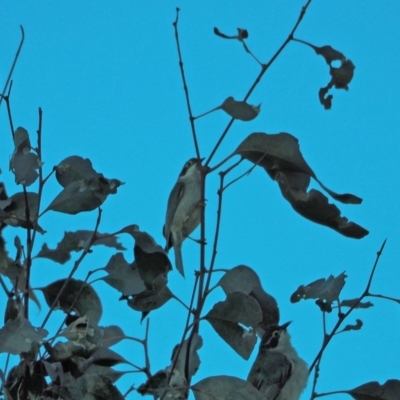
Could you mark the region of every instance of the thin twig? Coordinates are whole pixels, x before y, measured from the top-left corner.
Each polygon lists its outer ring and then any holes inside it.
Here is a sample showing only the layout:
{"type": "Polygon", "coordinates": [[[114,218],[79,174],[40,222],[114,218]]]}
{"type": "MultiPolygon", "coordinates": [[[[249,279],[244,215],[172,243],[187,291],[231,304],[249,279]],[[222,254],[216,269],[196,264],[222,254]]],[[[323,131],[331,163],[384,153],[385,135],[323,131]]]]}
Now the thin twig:
{"type": "Polygon", "coordinates": [[[195,281],[193,289],[190,303],[184,329],[183,332],[181,340],[177,349],[175,353],[175,358],[174,358],[169,379],[169,381],[171,380],[173,373],[174,370],[177,362],[186,336],[188,331],[189,331],[189,324],[190,318],[192,314],[193,306],[196,292],[197,286],[199,279],[199,274],[196,273],[195,277],[195,281]]]}
{"type": "Polygon", "coordinates": [[[144,352],[145,358],[145,372],[148,378],[152,377],[151,376],[151,370],[149,354],[148,349],[148,344],[149,324],[150,324],[149,317],[146,321],[145,339],[143,341],[144,352]]]}
{"type": "Polygon", "coordinates": [[[82,254],[74,264],[72,269],[60,290],[56,297],[47,314],[41,326],[43,329],[47,322],[58,303],[60,298],[72,277],[87,254],[90,252],[91,246],[93,243],[100,224],[101,218],[102,210],[99,206],[98,211],[98,216],[96,222],[95,228],[87,245],[83,250],[82,254]]]}
{"type": "Polygon", "coordinates": [[[2,96],[0,96],[0,106],[5,95],[7,88],[9,84],[15,67],[20,53],[23,45],[24,44],[25,34],[24,29],[22,25],[20,25],[21,33],[21,40],[18,48],[16,53],[11,67],[4,87],[2,92],[2,96]]]}
{"type": "Polygon", "coordinates": [[[32,252],[33,248],[32,243],[32,235],[30,217],[30,213],[28,197],[25,184],[23,187],[23,191],[25,203],[25,216],[27,223],[26,229],[27,231],[27,252],[25,261],[26,265],[26,279],[24,293],[24,315],[27,320],[29,320],[29,299],[30,279],[30,275],[32,263],[32,252]]]}
{"type": "Polygon", "coordinates": [[[10,102],[10,97],[12,86],[13,81],[11,81],[8,91],[8,94],[6,95],[1,94],[0,97],[0,98],[6,100],[8,118],[9,120],[9,125],[11,130],[12,138],[13,142],[14,140],[14,130],[12,116],[10,102]]]}
{"type": "Polygon", "coordinates": [[[190,122],[192,133],[197,158],[201,158],[197,137],[195,129],[194,120],[191,107],[189,93],[184,70],[184,66],[181,53],[179,37],[178,28],[179,13],[180,9],[176,7],[176,18],[173,23],[175,34],[176,43],[178,54],[179,60],[179,64],[185,95],[190,122]]]}
{"type": "Polygon", "coordinates": [[[384,299],[396,302],[396,303],[400,304],[400,299],[395,298],[379,294],[373,294],[369,293],[368,296],[369,297],[381,298],[384,299]]]}
{"type": "Polygon", "coordinates": [[[368,291],[372,282],[372,279],[379,261],[380,257],[382,253],[386,243],[386,238],[377,254],[370,276],[365,290],[356,302],[350,307],[348,311],[340,316],[337,322],[329,335],[326,336],[323,344],[313,362],[309,368],[309,372],[311,372],[320,358],[321,358],[327,346],[343,322],[358,305],[363,299],[369,295],[368,291]]]}
{"type": "Polygon", "coordinates": [[[313,400],[315,393],[315,391],[317,383],[319,376],[320,370],[320,366],[321,358],[320,358],[317,363],[315,367],[313,382],[313,386],[312,387],[310,400],[313,400]]]}
{"type": "Polygon", "coordinates": [[[201,306],[203,308],[205,301],[210,285],[212,274],[215,264],[217,254],[217,250],[219,238],[222,213],[223,191],[224,179],[227,172],[219,172],[220,180],[220,188],[218,191],[217,217],[214,236],[212,253],[209,271],[207,278],[203,296],[203,300],[201,306]]]}
{"type": "MultiPolygon", "coordinates": [[[[287,45],[293,38],[294,34],[302,20],[312,0],[307,0],[306,4],[302,8],[300,12],[299,16],[292,30],[289,34],[287,38],[276,52],[272,57],[267,64],[262,64],[261,70],[259,74],[250,88],[243,100],[246,101],[250,96],[258,84],[265,73],[287,45]]],[[[213,149],[205,164],[207,166],[211,161],[223,140],[228,132],[234,121],[232,117],[213,149]]]]}
{"type": "MultiPolygon", "coordinates": [[[[35,150],[37,154],[40,163],[39,170],[39,175],[38,196],[38,205],[37,209],[39,214],[43,189],[45,181],[43,179],[43,170],[41,160],[42,162],[42,125],[43,115],[42,110],[39,106],[38,113],[38,117],[39,123],[38,121],[37,138],[37,147],[35,150]]],[[[38,221],[38,216],[33,223],[34,230],[33,232],[32,243],[34,244],[36,236],[38,221]]]]}

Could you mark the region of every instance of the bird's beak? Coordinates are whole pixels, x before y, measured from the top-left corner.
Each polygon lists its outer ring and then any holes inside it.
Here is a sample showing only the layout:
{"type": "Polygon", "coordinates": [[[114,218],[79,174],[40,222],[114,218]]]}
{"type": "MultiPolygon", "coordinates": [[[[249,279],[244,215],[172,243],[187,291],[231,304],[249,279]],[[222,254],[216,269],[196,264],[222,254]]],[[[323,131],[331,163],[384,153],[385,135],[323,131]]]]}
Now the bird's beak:
{"type": "Polygon", "coordinates": [[[282,330],[286,330],[286,329],[292,322],[293,321],[289,321],[285,323],[281,325],[280,324],[280,329],[282,330]]]}

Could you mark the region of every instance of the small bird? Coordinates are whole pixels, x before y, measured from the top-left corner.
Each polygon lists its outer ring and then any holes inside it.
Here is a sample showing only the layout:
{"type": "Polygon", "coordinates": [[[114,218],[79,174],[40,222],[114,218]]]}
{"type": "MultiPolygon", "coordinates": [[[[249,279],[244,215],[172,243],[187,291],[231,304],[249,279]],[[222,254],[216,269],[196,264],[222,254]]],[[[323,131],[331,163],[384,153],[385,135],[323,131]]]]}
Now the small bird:
{"type": "Polygon", "coordinates": [[[307,383],[309,373],[307,365],[298,355],[296,351],[291,344],[290,340],[290,336],[286,329],[291,322],[288,322],[282,325],[270,325],[266,327],[265,332],[261,340],[258,354],[246,380],[262,393],[265,399],[270,400],[298,400],[307,383]]]}
{"type": "Polygon", "coordinates": [[[201,199],[201,165],[202,159],[192,158],[185,163],[178,179],[169,196],[165,222],[163,233],[167,241],[165,249],[167,251],[172,247],[174,248],[176,269],[184,276],[184,270],[181,249],[183,240],[191,234],[200,223],[201,217],[200,207],[201,199]]]}

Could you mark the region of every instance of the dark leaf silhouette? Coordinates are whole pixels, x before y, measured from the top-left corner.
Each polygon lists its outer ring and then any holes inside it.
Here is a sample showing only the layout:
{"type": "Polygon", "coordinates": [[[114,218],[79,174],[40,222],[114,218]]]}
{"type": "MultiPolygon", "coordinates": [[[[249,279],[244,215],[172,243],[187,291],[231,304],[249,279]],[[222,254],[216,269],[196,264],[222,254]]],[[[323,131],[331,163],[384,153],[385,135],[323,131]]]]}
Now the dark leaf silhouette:
{"type": "Polygon", "coordinates": [[[256,287],[261,287],[261,282],[257,274],[254,270],[247,266],[243,265],[239,265],[226,272],[223,276],[219,281],[217,285],[222,287],[225,293],[228,294],[234,292],[240,292],[248,294],[256,287]]]}
{"type": "MultiPolygon", "coordinates": [[[[57,306],[67,313],[74,310],[78,316],[87,316],[89,319],[91,324],[97,325],[102,315],[102,307],[101,300],[92,286],[80,280],[70,279],[67,284],[60,297],[57,306]]],[[[43,293],[47,304],[51,307],[62,288],[66,280],[67,279],[61,279],[50,284],[45,287],[39,288],[43,293]]]]}
{"type": "Polygon", "coordinates": [[[239,101],[235,100],[232,96],[227,97],[222,104],[196,117],[196,118],[200,118],[204,116],[220,109],[224,111],[232,117],[232,118],[237,119],[244,121],[250,121],[257,117],[260,112],[261,104],[257,106],[251,105],[243,101],[239,101]]]}
{"type": "MultiPolygon", "coordinates": [[[[24,192],[18,192],[10,197],[3,201],[9,204],[2,209],[7,213],[7,218],[2,218],[4,223],[11,226],[16,227],[20,227],[27,228],[28,226],[26,215],[26,205],[25,196],[24,192]]],[[[38,212],[38,204],[39,198],[37,193],[31,192],[26,192],[26,196],[28,204],[29,212],[29,224],[30,228],[35,229],[42,234],[46,232],[41,228],[37,222],[38,212]]]]}
{"type": "Polygon", "coordinates": [[[216,26],[214,29],[214,34],[222,38],[227,39],[236,39],[240,41],[244,40],[242,39],[247,39],[249,35],[247,29],[237,28],[238,34],[236,35],[227,35],[221,32],[220,31],[216,26]]]}
{"type": "MultiPolygon", "coordinates": [[[[24,266],[8,257],[7,253],[2,254],[1,249],[0,250],[0,274],[7,277],[10,281],[13,287],[19,292],[23,293],[26,288],[26,268],[22,267],[24,266]]],[[[30,299],[35,302],[40,311],[41,306],[39,301],[31,287],[29,286],[28,294],[30,299]]]]}
{"type": "Polygon", "coordinates": [[[99,375],[108,379],[113,383],[114,383],[121,377],[128,372],[126,371],[117,371],[109,367],[105,367],[100,365],[93,364],[89,366],[85,372],[85,375],[89,375],[91,374],[95,375],[99,375]]]}
{"type": "Polygon", "coordinates": [[[15,147],[13,155],[11,159],[11,169],[13,169],[15,176],[15,180],[17,184],[21,184],[25,186],[28,186],[35,182],[38,177],[38,173],[36,170],[41,166],[41,162],[36,154],[31,151],[31,146],[27,130],[19,126],[14,133],[14,143],[15,147]]]}
{"type": "Polygon", "coordinates": [[[48,334],[47,330],[40,328],[34,328],[29,321],[22,316],[20,316],[16,319],[9,319],[6,323],[0,330],[0,353],[10,353],[16,355],[27,352],[31,349],[32,343],[37,343],[42,341],[48,334]]]}
{"type": "MultiPolygon", "coordinates": [[[[240,265],[228,271],[220,280],[217,285],[221,286],[226,294],[234,292],[241,292],[249,295],[257,301],[261,308],[263,317],[260,325],[279,324],[279,309],[275,298],[264,291],[259,278],[255,271],[249,267],[244,265],[240,265]]],[[[257,325],[252,327],[257,328],[257,325]]]]}
{"type": "Polygon", "coordinates": [[[293,39],[293,40],[304,44],[312,48],[317,54],[323,56],[330,68],[331,79],[327,86],[320,89],[319,92],[319,98],[321,103],[325,109],[330,109],[332,105],[332,100],[333,96],[331,94],[326,96],[331,88],[348,90],[348,87],[354,75],[355,66],[352,61],[346,58],[344,54],[328,45],[319,47],[305,41],[297,39],[293,39]],[[340,67],[335,67],[332,63],[335,61],[340,61],[340,67]]]}
{"type": "Polygon", "coordinates": [[[377,382],[370,382],[345,392],[352,396],[356,400],[398,400],[400,397],[400,381],[393,379],[387,381],[382,385],[377,382]]]}
{"type": "Polygon", "coordinates": [[[288,133],[271,134],[261,133],[251,133],[238,147],[234,153],[264,168],[270,177],[278,182],[283,196],[299,214],[312,221],[329,227],[348,237],[355,238],[361,238],[368,234],[367,230],[341,216],[340,211],[335,205],[329,204],[327,198],[320,192],[314,189],[307,192],[311,177],[315,179],[325,191],[336,200],[348,204],[359,204],[363,200],[353,194],[338,194],[324,186],[303,158],[299,147],[298,140],[288,133]]]}
{"type": "Polygon", "coordinates": [[[34,183],[39,176],[36,170],[42,165],[37,155],[31,152],[29,153],[22,153],[18,152],[13,155],[12,161],[12,165],[15,175],[15,180],[17,184],[21,184],[25,186],[29,186],[34,183]]]}
{"type": "Polygon", "coordinates": [[[115,194],[119,186],[124,183],[116,179],[108,179],[94,170],[90,161],[79,156],[72,156],[63,160],[60,164],[55,167],[56,175],[57,180],[64,189],[59,193],[46,209],[69,214],[75,214],[85,211],[92,211],[101,205],[106,199],[109,194],[115,194]]]}
{"type": "Polygon", "coordinates": [[[196,400],[214,400],[218,399],[241,400],[263,400],[264,396],[252,385],[248,382],[238,378],[230,376],[225,376],[216,376],[205,378],[191,387],[196,400]]]}
{"type": "Polygon", "coordinates": [[[373,307],[373,303],[369,302],[360,302],[359,299],[349,299],[347,300],[343,300],[340,302],[340,306],[345,307],[363,308],[364,309],[368,308],[373,307]]]}
{"type": "Polygon", "coordinates": [[[138,295],[134,295],[133,298],[128,301],[128,305],[134,310],[143,312],[143,318],[151,311],[157,309],[161,307],[172,298],[174,297],[173,293],[170,290],[166,285],[161,291],[155,293],[146,290],[138,295]]]}
{"type": "Polygon", "coordinates": [[[101,327],[99,328],[102,330],[103,336],[102,342],[104,346],[109,347],[110,347],[118,343],[126,337],[125,333],[123,331],[119,326],[115,325],[109,325],[111,326],[101,327]]]}
{"type": "Polygon", "coordinates": [[[240,292],[233,292],[228,294],[225,301],[216,303],[209,313],[205,316],[206,320],[210,323],[221,338],[227,342],[235,351],[245,359],[249,358],[257,340],[254,332],[246,331],[240,324],[247,326],[258,326],[262,320],[262,313],[261,308],[256,300],[250,296],[240,292]]]}
{"type": "Polygon", "coordinates": [[[328,307],[328,309],[324,309],[324,311],[330,311],[332,302],[338,301],[340,293],[344,286],[346,276],[344,272],[336,277],[331,275],[328,279],[321,278],[311,283],[306,285],[302,285],[292,294],[290,299],[292,303],[298,302],[302,299],[317,299],[321,301],[317,304],[321,307],[324,305],[328,307]]]}
{"type": "Polygon", "coordinates": [[[106,277],[100,278],[126,296],[138,294],[146,290],[146,286],[141,278],[136,264],[129,264],[125,259],[123,253],[117,253],[111,257],[107,265],[104,269],[108,274],[106,277]]]}
{"type": "MultiPolygon", "coordinates": [[[[71,257],[71,252],[73,251],[77,252],[84,249],[87,241],[92,237],[94,231],[83,230],[79,230],[74,232],[64,232],[64,236],[55,249],[50,249],[46,243],[43,244],[42,248],[35,257],[40,258],[47,258],[64,265],[71,257]]],[[[114,248],[118,250],[126,250],[118,241],[117,237],[109,234],[96,232],[92,245],[103,245],[114,248]]]]}
{"type": "Polygon", "coordinates": [[[233,118],[238,119],[244,121],[250,121],[257,117],[260,111],[261,105],[256,106],[250,105],[243,101],[236,101],[233,97],[229,97],[222,103],[223,104],[219,107],[233,118]]]}
{"type": "Polygon", "coordinates": [[[119,187],[113,182],[109,181],[104,178],[100,178],[98,181],[93,180],[89,182],[81,181],[75,181],[66,186],[53,200],[47,208],[46,210],[51,210],[73,215],[85,211],[91,211],[103,204],[108,194],[116,192],[116,187],[119,187]]]}
{"type": "Polygon", "coordinates": [[[344,327],[342,331],[346,331],[359,330],[362,328],[363,324],[363,323],[360,319],[356,319],[356,324],[349,324],[344,327]]]}
{"type": "Polygon", "coordinates": [[[66,187],[73,182],[80,181],[88,181],[102,177],[104,176],[98,173],[93,169],[91,161],[89,159],[85,159],[79,156],[70,156],[63,160],[54,168],[56,172],[56,178],[60,185],[65,188],[66,187]]]}
{"type": "Polygon", "coordinates": [[[90,374],[86,374],[76,379],[72,378],[70,383],[60,386],[52,386],[52,393],[66,400],[74,400],[78,399],[87,400],[102,400],[106,399],[123,400],[126,398],[121,394],[107,377],[100,375],[90,374]]]}
{"type": "Polygon", "coordinates": [[[130,234],[135,240],[134,250],[135,260],[138,270],[140,276],[149,292],[156,293],[163,289],[166,285],[168,281],[167,274],[172,268],[171,263],[163,247],[162,247],[156,243],[153,237],[146,232],[140,231],[138,225],[129,225],[117,233],[125,232],[130,234]]]}
{"type": "Polygon", "coordinates": [[[249,36],[249,34],[247,30],[242,28],[237,28],[238,33],[236,34],[238,35],[227,35],[223,33],[217,28],[215,26],[214,30],[214,34],[224,39],[235,39],[242,43],[244,50],[249,54],[261,65],[263,65],[262,64],[249,49],[245,41],[249,36]]]}

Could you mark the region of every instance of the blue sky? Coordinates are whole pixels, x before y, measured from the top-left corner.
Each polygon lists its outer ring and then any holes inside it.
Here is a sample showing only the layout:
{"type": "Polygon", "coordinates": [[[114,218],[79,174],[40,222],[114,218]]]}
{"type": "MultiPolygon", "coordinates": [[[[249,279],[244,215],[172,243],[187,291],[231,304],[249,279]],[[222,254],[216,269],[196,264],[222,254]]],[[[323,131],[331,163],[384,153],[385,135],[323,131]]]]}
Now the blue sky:
{"type": "MultiPolygon", "coordinates": [[[[194,153],[179,69],[172,24],[176,5],[181,8],[179,28],[185,69],[195,116],[217,106],[227,97],[243,98],[259,72],[259,65],[246,53],[238,42],[222,40],[213,34],[213,27],[234,35],[237,27],[247,28],[250,34],[247,44],[260,60],[267,62],[291,31],[305,0],[239,2],[188,1],[179,3],[169,1],[125,2],[2,2],[0,7],[1,41],[0,75],[4,82],[20,39],[19,25],[23,25],[27,37],[15,71],[11,101],[15,126],[26,127],[34,140],[38,122],[37,109],[43,107],[43,159],[46,172],[66,157],[75,154],[90,159],[97,171],[126,183],[104,203],[100,232],[113,232],[135,222],[163,245],[162,229],[168,195],[182,167],[194,153]]],[[[248,102],[262,105],[260,115],[251,122],[236,121],[213,161],[223,160],[251,132],[288,132],[298,138],[303,157],[326,186],[340,193],[351,192],[365,200],[358,206],[338,204],[344,216],[371,231],[363,240],[353,240],[300,217],[282,197],[276,184],[260,168],[230,187],[225,194],[217,268],[231,268],[242,263],[251,266],[260,276],[264,287],[279,303],[282,323],[293,319],[290,331],[299,354],[311,364],[322,342],[321,314],[312,301],[290,304],[289,298],[299,285],[346,271],[348,277],[342,298],[356,298],[364,289],[376,255],[385,237],[388,241],[370,291],[398,298],[400,248],[398,171],[399,137],[398,75],[399,55],[398,2],[343,0],[332,2],[313,1],[295,36],[319,46],[328,44],[344,53],[357,67],[348,92],[334,90],[333,108],[327,112],[318,102],[318,90],[329,81],[328,65],[308,47],[291,42],[263,78],[248,102]]],[[[362,330],[339,335],[330,345],[321,364],[318,392],[351,388],[372,380],[384,381],[399,377],[399,305],[373,298],[374,308],[355,312],[348,323],[360,318],[364,323],[362,330]]],[[[150,352],[153,373],[169,364],[170,351],[180,338],[186,315],[183,308],[173,300],[150,316],[150,352]]],[[[210,375],[225,374],[246,378],[252,362],[242,360],[203,322],[200,329],[205,342],[200,354],[202,364],[193,382],[210,375]]],[[[143,337],[144,325],[140,325],[140,315],[118,300],[119,294],[100,281],[95,284],[105,309],[102,325],[120,324],[128,335],[143,337]]],[[[37,252],[44,240],[53,248],[66,230],[93,229],[97,214],[93,212],[70,216],[49,212],[40,223],[48,233],[37,240],[37,252]]],[[[169,275],[171,291],[188,303],[195,278],[191,271],[198,267],[197,244],[185,242],[183,251],[186,262],[186,280],[175,271],[169,275]]],[[[230,118],[221,110],[195,122],[203,156],[208,155],[230,118]]],[[[0,111],[0,167],[9,195],[19,191],[7,166],[13,150],[4,102],[0,111]]],[[[67,275],[73,263],[62,266],[41,259],[34,264],[32,286],[42,286],[67,275]]],[[[207,192],[207,231],[209,260],[216,211],[218,174],[210,176],[207,192]]],[[[105,266],[113,251],[97,248],[82,264],[75,277],[84,279],[89,270],[105,266]]],[[[142,349],[128,341],[115,348],[130,360],[142,365],[142,349]]],[[[132,383],[141,384],[145,377],[137,374],[122,378],[118,384],[123,393],[132,383]]],[[[45,188],[44,207],[61,189],[54,179],[45,188]]],[[[9,228],[4,232],[10,248],[16,234],[23,238],[24,232],[9,228]]],[[[132,241],[127,237],[120,238],[127,247],[126,258],[132,261],[132,241]]],[[[32,316],[39,325],[46,312],[31,308],[32,316]]],[[[209,299],[207,310],[224,296],[216,291],[209,299]]],[[[233,176],[238,176],[251,166],[244,162],[233,176]]],[[[4,306],[5,296],[0,294],[0,308],[4,306]]],[[[337,315],[328,315],[332,327],[337,315]]],[[[61,313],[54,318],[54,327],[61,318],[61,313]]],[[[310,385],[302,398],[309,398],[310,385]]],[[[349,398],[338,394],[334,400],[349,398]]],[[[140,398],[134,392],[129,399],[140,398]]]]}

